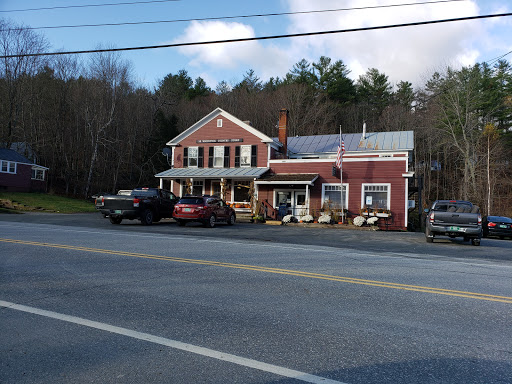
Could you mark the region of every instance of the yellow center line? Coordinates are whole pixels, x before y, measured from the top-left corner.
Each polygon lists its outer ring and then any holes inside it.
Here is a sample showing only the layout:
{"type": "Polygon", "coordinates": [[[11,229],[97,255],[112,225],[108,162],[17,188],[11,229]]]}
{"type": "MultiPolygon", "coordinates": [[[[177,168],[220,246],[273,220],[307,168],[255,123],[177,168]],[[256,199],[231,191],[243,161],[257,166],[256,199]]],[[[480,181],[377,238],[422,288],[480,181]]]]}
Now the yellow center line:
{"type": "Polygon", "coordinates": [[[494,295],[479,293],[422,286],[403,284],[388,282],[347,277],[323,274],[278,268],[222,262],[156,255],[94,248],[66,245],[47,243],[0,238],[1,242],[63,249],[116,255],[167,261],[229,268],[240,269],[279,274],[348,283],[410,291],[429,293],[474,299],[491,301],[508,303],[512,304],[512,297],[494,295]]]}

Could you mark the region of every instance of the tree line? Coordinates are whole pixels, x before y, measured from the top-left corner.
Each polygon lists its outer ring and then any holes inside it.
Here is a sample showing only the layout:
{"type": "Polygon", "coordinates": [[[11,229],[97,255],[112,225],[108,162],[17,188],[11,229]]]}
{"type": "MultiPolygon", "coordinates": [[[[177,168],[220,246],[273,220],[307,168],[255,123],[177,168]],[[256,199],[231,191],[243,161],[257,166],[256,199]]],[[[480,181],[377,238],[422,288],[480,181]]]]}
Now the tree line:
{"type": "MultiPolygon", "coordinates": [[[[426,84],[415,88],[406,80],[391,85],[387,75],[373,67],[354,81],[349,77],[350,72],[343,61],[322,56],[316,62],[298,61],[283,78],[275,77],[263,82],[250,68],[239,83],[232,84],[222,81],[211,90],[202,78],[192,79],[185,69],[166,75],[153,90],[136,84],[131,64],[118,53],[106,52],[80,56],[26,56],[2,59],[0,74],[0,145],[8,147],[15,143],[23,143],[37,163],[50,168],[48,184],[50,192],[85,197],[100,191],[109,192],[157,183],[153,175],[170,167],[162,153],[166,142],[219,106],[242,120],[249,120],[254,127],[272,137],[277,136],[278,109],[285,107],[290,111],[289,135],[312,135],[337,133],[341,124],[344,133],[361,132],[363,121],[372,132],[413,130],[415,134],[415,150],[412,166],[423,187],[422,200],[427,203],[439,198],[468,199],[481,206],[484,213],[512,215],[512,66],[504,59],[492,65],[481,63],[459,69],[448,67],[432,74],[426,84]]],[[[7,20],[0,20],[1,55],[22,55],[48,51],[49,45],[43,35],[15,25],[7,20]]]]}

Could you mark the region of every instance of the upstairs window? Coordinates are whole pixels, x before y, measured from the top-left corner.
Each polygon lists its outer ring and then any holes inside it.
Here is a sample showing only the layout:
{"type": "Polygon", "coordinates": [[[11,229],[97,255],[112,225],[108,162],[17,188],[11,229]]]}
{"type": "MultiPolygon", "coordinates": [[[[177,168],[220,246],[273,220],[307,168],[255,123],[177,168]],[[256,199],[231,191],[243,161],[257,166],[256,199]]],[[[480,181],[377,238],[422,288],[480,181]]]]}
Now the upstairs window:
{"type": "Polygon", "coordinates": [[[214,167],[223,167],[224,165],[224,157],[225,151],[224,146],[218,146],[214,147],[214,167]]]}
{"type": "Polygon", "coordinates": [[[198,147],[189,147],[188,150],[188,167],[197,167],[198,165],[198,147]]]}
{"type": "Polygon", "coordinates": [[[241,145],[240,162],[240,166],[243,167],[250,167],[251,165],[251,154],[252,154],[250,145],[243,145],[242,147],[241,145]]]}

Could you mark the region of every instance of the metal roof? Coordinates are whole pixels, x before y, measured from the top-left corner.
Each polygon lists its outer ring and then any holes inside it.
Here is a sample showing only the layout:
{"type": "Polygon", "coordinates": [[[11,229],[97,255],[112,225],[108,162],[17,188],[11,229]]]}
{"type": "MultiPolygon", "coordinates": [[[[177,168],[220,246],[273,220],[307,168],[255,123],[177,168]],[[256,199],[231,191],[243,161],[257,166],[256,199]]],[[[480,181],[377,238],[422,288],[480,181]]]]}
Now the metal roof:
{"type": "Polygon", "coordinates": [[[258,184],[306,184],[313,185],[313,182],[317,179],[319,175],[315,174],[298,173],[296,174],[280,174],[266,175],[259,179],[254,183],[258,184]]]}
{"type": "Polygon", "coordinates": [[[3,160],[15,162],[29,164],[34,164],[33,162],[28,159],[24,156],[13,150],[5,148],[0,148],[0,160],[3,160]]]}
{"type": "MultiPolygon", "coordinates": [[[[413,131],[395,131],[391,132],[385,132],[367,133],[364,139],[361,133],[342,134],[346,152],[381,151],[413,150],[414,146],[413,135],[413,131]]],[[[302,136],[288,137],[287,142],[287,146],[289,151],[296,154],[326,153],[336,153],[339,143],[339,134],[332,134],[328,135],[302,136]]],[[[275,137],[275,141],[279,140],[275,137]]]]}
{"type": "Polygon", "coordinates": [[[268,168],[242,167],[238,168],[175,168],[164,171],[155,175],[155,177],[162,178],[173,178],[171,179],[190,178],[215,179],[222,178],[258,178],[270,169],[268,168]]]}

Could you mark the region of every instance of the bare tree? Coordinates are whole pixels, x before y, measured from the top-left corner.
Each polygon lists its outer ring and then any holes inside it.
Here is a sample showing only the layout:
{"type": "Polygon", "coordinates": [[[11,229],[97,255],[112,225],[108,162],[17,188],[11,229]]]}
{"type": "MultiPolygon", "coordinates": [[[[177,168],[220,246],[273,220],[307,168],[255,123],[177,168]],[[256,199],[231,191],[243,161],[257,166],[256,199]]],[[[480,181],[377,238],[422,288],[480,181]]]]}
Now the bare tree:
{"type": "Polygon", "coordinates": [[[44,52],[49,45],[43,37],[24,27],[5,20],[0,20],[0,54],[3,56],[10,56],[15,55],[19,57],[7,57],[2,59],[0,70],[0,79],[5,82],[5,93],[2,94],[2,104],[5,109],[2,114],[3,123],[0,126],[4,127],[5,131],[2,131],[0,140],[10,144],[12,141],[21,114],[23,97],[29,95],[25,90],[29,81],[45,63],[46,59],[40,56],[31,57],[25,55],[44,52]]]}

